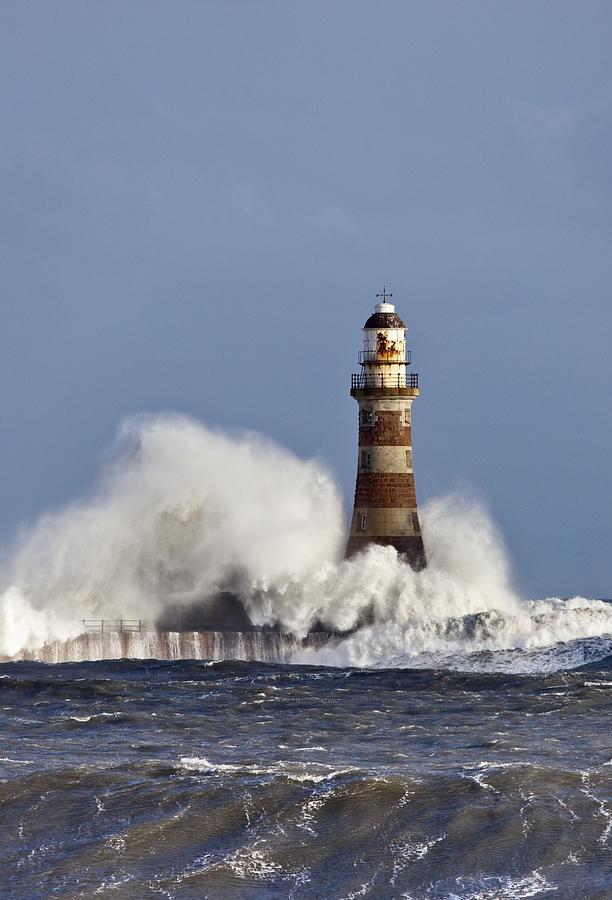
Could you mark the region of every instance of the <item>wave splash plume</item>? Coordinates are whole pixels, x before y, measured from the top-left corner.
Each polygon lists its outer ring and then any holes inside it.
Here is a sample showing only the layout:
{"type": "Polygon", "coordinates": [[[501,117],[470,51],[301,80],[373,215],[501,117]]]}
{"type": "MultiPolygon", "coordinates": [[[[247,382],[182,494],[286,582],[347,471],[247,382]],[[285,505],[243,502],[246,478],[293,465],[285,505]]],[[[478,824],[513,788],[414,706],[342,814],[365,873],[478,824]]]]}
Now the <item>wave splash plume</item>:
{"type": "Polygon", "coordinates": [[[612,604],[583,598],[525,601],[513,588],[504,544],[483,508],[470,498],[455,496],[434,500],[421,509],[429,566],[417,574],[399,559],[393,548],[373,547],[352,561],[341,560],[346,532],[339,491],[320,461],[304,461],[271,441],[253,433],[228,434],[180,416],[138,416],[124,423],[91,496],[45,516],[20,540],[0,572],[0,655],[11,656],[35,649],[47,641],[72,639],[82,631],[82,619],[136,618],[155,623],[171,609],[207,608],[225,593],[239,599],[253,625],[278,625],[300,638],[314,626],[353,634],[320,650],[298,651],[294,661],[331,665],[484,667],[516,669],[570,667],[610,654],[612,604]]]}

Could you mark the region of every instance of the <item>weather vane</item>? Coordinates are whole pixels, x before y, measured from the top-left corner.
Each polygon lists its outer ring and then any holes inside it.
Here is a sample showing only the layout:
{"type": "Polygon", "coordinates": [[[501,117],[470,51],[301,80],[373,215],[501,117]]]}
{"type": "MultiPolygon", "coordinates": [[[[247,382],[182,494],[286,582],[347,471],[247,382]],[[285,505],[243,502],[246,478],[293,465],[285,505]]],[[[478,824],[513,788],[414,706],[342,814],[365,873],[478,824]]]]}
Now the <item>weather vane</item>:
{"type": "Polygon", "coordinates": [[[386,303],[388,298],[390,298],[394,295],[390,292],[386,292],[386,286],[383,286],[383,291],[380,293],[376,293],[376,298],[382,298],[382,303],[386,303]]]}

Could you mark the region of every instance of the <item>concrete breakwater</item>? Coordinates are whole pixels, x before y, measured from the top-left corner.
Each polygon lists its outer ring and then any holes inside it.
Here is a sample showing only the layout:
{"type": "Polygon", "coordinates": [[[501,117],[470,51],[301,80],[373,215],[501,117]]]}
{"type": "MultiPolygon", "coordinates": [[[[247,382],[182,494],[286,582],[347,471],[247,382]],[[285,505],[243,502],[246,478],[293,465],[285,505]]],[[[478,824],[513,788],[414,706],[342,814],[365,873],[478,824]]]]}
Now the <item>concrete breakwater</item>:
{"type": "Polygon", "coordinates": [[[75,638],[63,641],[51,641],[32,651],[22,651],[14,659],[56,663],[90,661],[109,659],[145,659],[178,660],[183,659],[260,661],[266,663],[289,663],[296,652],[305,648],[318,649],[336,636],[326,632],[313,632],[301,640],[289,634],[273,631],[218,631],[210,630],[188,631],[171,631],[150,630],[131,632],[85,633],[75,638]]]}

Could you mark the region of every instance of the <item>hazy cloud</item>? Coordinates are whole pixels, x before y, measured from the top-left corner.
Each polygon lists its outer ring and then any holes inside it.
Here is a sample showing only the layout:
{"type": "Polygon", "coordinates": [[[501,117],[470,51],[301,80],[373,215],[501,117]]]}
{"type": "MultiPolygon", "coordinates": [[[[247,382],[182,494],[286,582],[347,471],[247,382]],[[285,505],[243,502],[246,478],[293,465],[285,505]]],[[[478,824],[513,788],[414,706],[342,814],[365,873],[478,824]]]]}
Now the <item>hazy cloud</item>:
{"type": "Polygon", "coordinates": [[[246,182],[234,184],[227,189],[227,194],[233,208],[241,215],[260,226],[270,226],[276,218],[270,204],[257,186],[246,182]]]}
{"type": "Polygon", "coordinates": [[[306,222],[325,233],[347,240],[355,240],[363,237],[363,229],[356,217],[340,204],[330,204],[304,216],[306,222]]]}
{"type": "Polygon", "coordinates": [[[528,146],[531,153],[542,162],[555,164],[556,169],[561,166],[564,175],[568,175],[565,168],[568,163],[568,148],[579,127],[581,115],[577,109],[568,105],[545,105],[524,101],[513,101],[510,105],[510,121],[515,131],[528,146]]]}

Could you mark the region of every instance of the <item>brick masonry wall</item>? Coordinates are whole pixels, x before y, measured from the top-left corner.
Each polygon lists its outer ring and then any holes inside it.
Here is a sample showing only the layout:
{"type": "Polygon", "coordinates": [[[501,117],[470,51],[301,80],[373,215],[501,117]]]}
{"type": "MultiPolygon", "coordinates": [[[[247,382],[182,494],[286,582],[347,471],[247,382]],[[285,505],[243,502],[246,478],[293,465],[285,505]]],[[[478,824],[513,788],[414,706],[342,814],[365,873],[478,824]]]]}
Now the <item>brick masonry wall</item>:
{"type": "Polygon", "coordinates": [[[401,412],[389,411],[377,411],[375,415],[375,419],[372,425],[361,424],[359,430],[359,443],[364,445],[397,446],[411,446],[412,440],[411,427],[404,422],[401,412]]]}
{"type": "Polygon", "coordinates": [[[412,461],[411,399],[387,396],[383,399],[376,397],[360,397],[359,402],[359,457],[351,531],[346,555],[350,556],[372,543],[392,545],[405,556],[414,568],[422,568],[426,563],[418,515],[412,461]]]}
{"type": "Polygon", "coordinates": [[[355,495],[355,507],[416,507],[416,496],[413,474],[408,472],[400,473],[378,472],[358,472],[355,495]]]}

